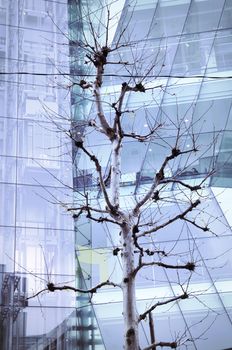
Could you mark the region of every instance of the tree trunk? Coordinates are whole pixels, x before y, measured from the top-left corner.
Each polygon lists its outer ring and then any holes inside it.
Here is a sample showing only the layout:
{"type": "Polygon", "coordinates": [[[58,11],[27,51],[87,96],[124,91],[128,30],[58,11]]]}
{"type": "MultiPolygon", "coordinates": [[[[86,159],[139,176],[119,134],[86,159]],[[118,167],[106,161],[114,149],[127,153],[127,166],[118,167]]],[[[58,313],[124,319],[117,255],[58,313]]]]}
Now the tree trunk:
{"type": "MultiPolygon", "coordinates": [[[[122,255],[123,277],[122,283],[123,295],[123,308],[124,330],[124,350],[139,350],[138,323],[138,318],[136,312],[135,280],[134,271],[134,244],[132,236],[132,232],[130,222],[130,218],[127,214],[120,211],[120,214],[122,222],[122,255]]],[[[120,207],[119,199],[119,195],[121,171],[121,141],[119,136],[113,139],[111,143],[112,144],[111,165],[111,202],[115,208],[120,207]]],[[[113,212],[111,217],[115,218],[113,212]]]]}
{"type": "Polygon", "coordinates": [[[123,307],[124,329],[124,350],[139,350],[138,320],[136,313],[136,307],[135,284],[135,279],[133,274],[134,268],[134,246],[132,238],[132,234],[129,225],[125,224],[122,231],[122,237],[123,249],[122,254],[123,276],[123,284],[122,282],[123,290],[123,307]]]}
{"type": "Polygon", "coordinates": [[[121,147],[118,139],[117,138],[112,141],[112,146],[111,165],[111,201],[114,206],[120,205],[119,204],[119,191],[120,187],[121,167],[121,162],[120,164],[121,159],[121,155],[120,153],[121,147]]]}

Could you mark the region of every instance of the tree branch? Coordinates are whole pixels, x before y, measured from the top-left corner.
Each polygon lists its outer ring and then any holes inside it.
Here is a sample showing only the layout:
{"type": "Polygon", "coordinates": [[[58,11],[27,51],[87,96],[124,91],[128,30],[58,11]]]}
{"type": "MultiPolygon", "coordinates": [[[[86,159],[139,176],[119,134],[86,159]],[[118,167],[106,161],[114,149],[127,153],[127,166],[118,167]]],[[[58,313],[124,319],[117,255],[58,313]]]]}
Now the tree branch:
{"type": "Polygon", "coordinates": [[[187,188],[193,192],[194,191],[201,190],[201,185],[198,185],[192,186],[180,180],[176,179],[164,179],[162,182],[161,180],[161,184],[174,183],[176,183],[182,185],[182,186],[187,188]]]}
{"type": "Polygon", "coordinates": [[[105,286],[110,286],[122,288],[121,287],[119,284],[116,284],[107,280],[107,281],[101,283],[92,288],[84,290],[70,286],[65,285],[63,286],[55,286],[55,284],[51,282],[47,283],[47,287],[43,289],[37,293],[32,296],[28,297],[27,300],[31,299],[46,291],[51,292],[67,290],[86,294],[92,294],[96,293],[99,289],[105,286]]]}
{"type": "Polygon", "coordinates": [[[156,266],[163,267],[169,269],[177,269],[175,270],[181,269],[185,269],[190,271],[194,271],[196,266],[194,262],[188,262],[184,265],[173,265],[160,262],[157,262],[153,261],[151,262],[147,262],[149,263],[143,262],[139,263],[138,267],[134,270],[134,275],[136,275],[136,274],[141,268],[151,266],[156,266]]]}
{"type": "Polygon", "coordinates": [[[198,150],[195,148],[185,151],[181,151],[179,148],[175,147],[172,150],[171,154],[165,158],[158,172],[155,174],[153,182],[150,188],[143,198],[137,203],[133,210],[133,213],[135,216],[138,215],[139,210],[152,196],[154,192],[156,187],[164,180],[164,170],[167,165],[169,161],[174,159],[181,155],[188,153],[195,152],[198,150]]]}
{"type": "Polygon", "coordinates": [[[101,166],[96,156],[92,154],[85,148],[83,144],[83,140],[81,140],[77,142],[76,140],[75,144],[76,146],[83,150],[84,153],[88,156],[90,160],[94,162],[96,169],[99,175],[99,180],[102,191],[106,202],[110,210],[114,212],[115,210],[114,206],[111,204],[106,188],[103,177],[101,169],[101,166]]]}
{"type": "Polygon", "coordinates": [[[168,347],[174,349],[176,349],[178,345],[177,342],[161,342],[157,343],[154,343],[147,347],[142,350],[152,350],[157,347],[168,347]]]}
{"type": "Polygon", "coordinates": [[[104,210],[91,207],[88,205],[84,206],[77,207],[69,208],[68,207],[67,211],[91,211],[99,213],[107,214],[109,212],[105,210],[104,210]]]}
{"type": "Polygon", "coordinates": [[[190,212],[200,204],[200,200],[198,198],[196,201],[191,203],[191,204],[186,210],[172,218],[166,222],[151,229],[137,235],[137,238],[141,237],[148,234],[153,233],[169,225],[175,221],[179,219],[184,220],[185,220],[185,215],[190,212]]]}
{"type": "Polygon", "coordinates": [[[162,302],[158,302],[150,307],[149,309],[142,314],[139,315],[138,322],[139,322],[145,319],[147,315],[155,309],[160,306],[166,305],[173,302],[180,300],[186,299],[190,296],[185,292],[184,293],[180,295],[167,300],[162,302]]]}
{"type": "Polygon", "coordinates": [[[88,212],[86,216],[87,218],[91,219],[91,220],[99,223],[108,222],[113,223],[113,224],[121,226],[121,223],[107,217],[103,217],[103,216],[96,218],[92,216],[90,210],[88,210],[88,212]]]}
{"type": "Polygon", "coordinates": [[[151,130],[148,134],[144,135],[137,134],[132,132],[133,133],[124,133],[123,136],[125,137],[132,138],[140,142],[144,142],[149,140],[157,130],[159,128],[163,125],[161,124],[160,124],[155,127],[151,129],[151,130]]]}

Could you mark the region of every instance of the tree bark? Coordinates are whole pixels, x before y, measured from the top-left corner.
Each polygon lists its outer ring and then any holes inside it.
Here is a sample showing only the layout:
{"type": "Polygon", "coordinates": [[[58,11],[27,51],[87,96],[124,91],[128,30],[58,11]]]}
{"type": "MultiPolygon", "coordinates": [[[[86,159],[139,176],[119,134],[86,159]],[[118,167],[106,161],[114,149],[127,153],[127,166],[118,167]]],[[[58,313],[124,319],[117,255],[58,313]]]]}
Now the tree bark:
{"type": "Polygon", "coordinates": [[[120,154],[121,146],[119,141],[117,137],[112,143],[112,147],[111,164],[111,201],[114,207],[115,206],[119,206],[119,191],[120,187],[121,167],[121,152],[120,154]]]}
{"type": "MultiPolygon", "coordinates": [[[[151,344],[155,344],[155,336],[154,325],[152,313],[151,311],[149,314],[149,324],[150,334],[151,344]]],[[[154,345],[151,350],[156,350],[156,346],[154,345]]]]}
{"type": "Polygon", "coordinates": [[[136,312],[136,307],[135,284],[135,280],[133,272],[134,270],[134,246],[132,237],[132,233],[129,224],[125,223],[122,230],[122,239],[123,247],[122,254],[123,276],[122,289],[123,287],[123,307],[124,329],[124,350],[139,350],[138,318],[136,312]]]}

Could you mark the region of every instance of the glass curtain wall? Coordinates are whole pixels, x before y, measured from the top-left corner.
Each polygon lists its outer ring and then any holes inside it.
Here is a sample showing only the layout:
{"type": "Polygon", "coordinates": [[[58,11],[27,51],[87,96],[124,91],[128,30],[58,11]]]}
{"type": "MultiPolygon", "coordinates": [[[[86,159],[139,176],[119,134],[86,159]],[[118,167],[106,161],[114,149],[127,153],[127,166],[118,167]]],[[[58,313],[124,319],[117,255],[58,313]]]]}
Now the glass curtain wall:
{"type": "MultiPolygon", "coordinates": [[[[83,94],[83,89],[79,86],[80,76],[82,80],[85,74],[91,74],[91,71],[87,71],[85,63],[85,55],[86,51],[77,44],[86,39],[90,46],[92,40],[86,24],[88,20],[88,13],[96,13],[104,11],[104,6],[97,1],[84,1],[68,0],[69,26],[69,47],[70,69],[70,80],[74,83],[71,89],[71,131],[75,140],[81,140],[86,126],[86,115],[88,115],[91,107],[91,94],[83,94]]],[[[76,286],[81,289],[86,289],[91,288],[92,275],[91,266],[92,262],[91,245],[91,222],[85,218],[77,218],[73,215],[75,234],[76,286]],[[82,248],[87,249],[87,255],[83,254],[82,248]]],[[[100,333],[96,318],[95,311],[90,302],[90,295],[81,292],[76,298],[77,308],[81,308],[82,312],[80,318],[80,340],[79,345],[81,350],[97,349],[101,350],[105,349],[104,342],[100,333]]],[[[81,195],[80,188],[92,185],[92,175],[86,167],[79,164],[80,152],[73,141],[72,146],[73,178],[73,205],[76,206],[81,195]]],[[[101,30],[98,22],[94,22],[93,26],[101,30]]]]}
{"type": "Polygon", "coordinates": [[[64,132],[69,126],[69,116],[70,102],[65,88],[66,80],[62,73],[69,73],[67,32],[67,0],[1,0],[0,5],[0,105],[0,185],[1,189],[0,238],[0,350],[51,349],[74,349],[79,340],[78,329],[81,311],[76,308],[76,302],[74,293],[44,293],[34,296],[50,283],[75,285],[74,236],[72,219],[61,204],[72,201],[72,192],[68,186],[72,184],[72,158],[71,145],[64,132]]]}
{"type": "MultiPolygon", "coordinates": [[[[84,131],[88,136],[86,121],[95,111],[87,95],[83,96],[77,84],[71,91],[71,101],[67,89],[70,84],[69,73],[73,79],[87,72],[84,52],[76,48],[75,43],[84,32],[90,43],[91,41],[87,28],[87,12],[96,13],[94,26],[101,35],[102,31],[98,18],[105,18],[103,2],[54,0],[1,0],[0,5],[0,101],[2,107],[0,111],[0,185],[1,189],[0,234],[0,346],[1,350],[48,349],[108,349],[121,350],[123,346],[122,303],[121,294],[109,289],[101,291],[94,296],[92,308],[88,297],[68,292],[36,294],[45,288],[48,282],[86,288],[110,278],[116,282],[121,280],[120,258],[112,255],[112,248],[118,245],[117,233],[112,225],[103,224],[101,228],[84,217],[75,222],[75,238],[73,231],[73,219],[67,212],[65,206],[76,202],[82,190],[91,188],[92,204],[102,209],[103,201],[93,164],[65,138],[65,131],[71,130],[81,137],[84,131]]],[[[230,0],[139,0],[130,6],[128,1],[118,1],[116,11],[121,17],[111,34],[115,41],[127,22],[125,37],[139,43],[137,54],[146,49],[149,55],[159,55],[162,67],[154,66],[151,74],[167,87],[157,94],[129,95],[126,108],[135,109],[143,103],[148,107],[123,119],[123,127],[129,130],[132,125],[137,132],[145,133],[149,126],[149,116],[159,119],[164,114],[174,121],[177,115],[185,116],[185,122],[194,124],[203,151],[191,160],[191,167],[180,173],[187,161],[183,157],[169,169],[166,176],[179,172],[185,181],[193,184],[202,179],[213,166],[216,174],[208,178],[204,194],[208,197],[207,210],[201,220],[207,223],[210,219],[207,213],[211,211],[219,219],[212,222],[216,237],[179,222],[171,232],[167,229],[157,235],[155,244],[162,249],[175,250],[177,238],[179,251],[190,252],[200,261],[200,268],[191,281],[191,290],[196,292],[192,300],[176,303],[172,308],[164,306],[154,314],[155,330],[161,340],[172,341],[176,334],[185,334],[192,341],[187,349],[221,350],[231,347],[232,314],[231,259],[231,237],[229,207],[231,180],[231,73],[232,57],[231,42],[232,5],[230,0]]],[[[134,196],[146,192],[153,172],[158,168],[165,153],[164,142],[171,144],[174,136],[170,131],[158,142],[151,142],[144,145],[129,141],[124,143],[122,155],[121,200],[126,209],[134,200],[134,196]]],[[[162,269],[158,271],[151,267],[138,276],[137,286],[138,312],[142,311],[153,301],[175,296],[179,289],[172,283],[174,275],[162,269]]],[[[105,173],[109,170],[110,149],[103,139],[92,133],[87,138],[88,145],[100,159],[105,173]]],[[[105,69],[108,75],[103,88],[103,96],[106,102],[117,95],[123,81],[123,70],[118,73],[105,69]]],[[[140,329],[142,346],[149,344],[147,323],[140,329]]],[[[119,54],[126,60],[131,60],[131,50],[122,46],[119,54]]],[[[178,194],[173,186],[168,189],[167,196],[174,198],[178,194]]],[[[171,215],[177,208],[169,203],[164,209],[171,215]]],[[[154,241],[143,241],[144,247],[154,247],[154,241]]],[[[188,149],[189,142],[187,134],[184,146],[188,149]]]]}
{"type": "MultiPolygon", "coordinates": [[[[186,159],[182,157],[165,176],[171,176],[179,172],[184,180],[193,185],[205,177],[212,167],[217,171],[205,183],[204,195],[208,196],[207,209],[202,216],[202,222],[210,222],[208,214],[211,210],[218,219],[211,224],[218,236],[212,236],[189,225],[178,222],[172,230],[164,229],[161,234],[157,234],[155,244],[161,249],[175,250],[177,239],[179,251],[192,251],[194,256],[201,261],[199,271],[191,281],[191,290],[196,292],[195,297],[186,302],[182,301],[170,307],[164,306],[154,313],[155,330],[159,340],[173,341],[176,334],[185,334],[191,341],[187,349],[214,350],[230,348],[232,343],[231,264],[231,254],[227,247],[231,246],[231,231],[225,209],[229,208],[228,201],[222,206],[219,200],[214,197],[214,187],[221,187],[223,193],[227,193],[232,184],[230,163],[231,107],[231,25],[232,5],[229,0],[169,0],[145,1],[139,0],[129,6],[130,1],[126,1],[115,35],[115,42],[127,22],[125,36],[138,43],[137,57],[144,49],[151,55],[159,55],[161,66],[154,66],[151,73],[165,88],[155,95],[148,91],[144,94],[130,94],[125,106],[129,110],[142,106],[147,106],[130,115],[122,121],[123,127],[129,130],[132,125],[137,132],[145,133],[149,126],[149,115],[158,120],[164,114],[174,123],[178,116],[185,117],[185,123],[193,124],[202,151],[190,159],[191,167],[185,169],[186,159]]],[[[112,249],[119,244],[115,227],[108,224],[97,225],[84,218],[79,222],[76,241],[80,265],[91,286],[110,278],[119,283],[121,279],[121,266],[119,257],[112,256],[112,249]]],[[[145,192],[152,180],[152,174],[158,169],[165,154],[165,144],[172,144],[174,137],[171,131],[164,134],[162,140],[149,142],[146,146],[132,141],[124,142],[122,153],[121,200],[126,209],[134,200],[134,196],[145,192]]],[[[94,297],[94,307],[106,349],[123,349],[122,300],[120,292],[101,289],[94,297]]],[[[177,286],[173,284],[174,274],[162,269],[158,271],[149,267],[138,279],[137,286],[138,312],[142,311],[153,301],[175,296],[178,292],[177,286]]],[[[92,162],[81,152],[76,160],[78,169],[85,172],[77,182],[78,191],[91,188],[92,204],[103,209],[104,201],[97,185],[97,177],[92,162]]],[[[105,72],[107,76],[102,89],[106,107],[105,111],[111,115],[106,103],[112,103],[119,92],[126,72],[122,71],[118,72],[106,68],[105,72]]],[[[90,149],[100,160],[106,176],[109,168],[110,149],[108,143],[92,131],[89,137],[86,125],[85,133],[90,149]]],[[[149,328],[146,322],[140,330],[140,336],[143,347],[149,344],[149,328]]],[[[120,50],[120,58],[130,62],[132,56],[130,48],[123,46],[120,50]]],[[[172,185],[166,195],[174,199],[177,195],[176,187],[172,185]]],[[[170,214],[175,212],[177,204],[167,204],[164,210],[170,214]]],[[[153,247],[155,242],[144,240],[144,246],[153,247]]],[[[96,111],[90,104],[89,116],[92,117],[96,111]]],[[[186,135],[185,148],[189,147],[188,135],[186,135]]],[[[82,110],[77,108],[76,113],[82,115],[82,110]]]]}

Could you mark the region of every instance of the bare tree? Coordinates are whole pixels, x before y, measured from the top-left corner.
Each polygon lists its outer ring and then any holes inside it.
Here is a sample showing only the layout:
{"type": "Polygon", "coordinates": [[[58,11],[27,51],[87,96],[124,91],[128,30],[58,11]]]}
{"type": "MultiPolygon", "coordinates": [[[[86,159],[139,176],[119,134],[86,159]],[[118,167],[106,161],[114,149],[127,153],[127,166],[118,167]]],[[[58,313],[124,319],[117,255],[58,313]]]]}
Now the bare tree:
{"type": "Polygon", "coordinates": [[[118,15],[112,15],[111,8],[113,2],[97,11],[87,7],[81,10],[77,3],[75,5],[80,17],[81,25],[71,33],[70,50],[73,61],[70,75],[65,77],[67,86],[79,110],[79,119],[73,116],[70,130],[66,131],[73,144],[73,159],[76,175],[81,184],[74,184],[75,197],[74,203],[65,205],[77,223],[82,216],[98,224],[108,224],[117,227],[119,242],[112,249],[113,256],[121,261],[122,269],[122,278],[120,283],[109,280],[99,282],[96,286],[85,289],[71,287],[67,285],[58,286],[50,281],[44,290],[39,291],[36,295],[44,291],[69,290],[92,295],[107,286],[121,289],[123,297],[124,350],[140,350],[139,325],[148,318],[152,343],[145,350],[161,347],[178,348],[187,338],[184,333],[172,341],[161,339],[155,334],[152,314],[158,307],[184,300],[195,295],[189,289],[190,279],[202,262],[202,258],[196,254],[194,244],[187,243],[183,252],[178,247],[181,234],[180,228],[191,233],[191,227],[200,232],[211,232],[211,222],[215,217],[204,208],[204,202],[208,195],[204,185],[215,171],[213,153],[207,168],[202,171],[196,165],[200,157],[217,143],[217,134],[206,144],[202,145],[200,135],[202,119],[191,119],[195,100],[186,110],[181,109],[175,91],[178,87],[178,78],[167,87],[168,78],[163,72],[169,49],[162,43],[154,50],[147,34],[143,41],[134,41],[130,18],[133,14],[133,4],[128,3],[112,42],[110,35],[118,15]],[[174,296],[152,303],[144,312],[138,313],[136,294],[136,281],[141,272],[152,266],[155,271],[160,268],[166,271],[175,271],[176,292],[174,296]],[[143,145],[147,152],[152,151],[152,157],[147,156],[148,161],[156,163],[150,165],[149,175],[138,172],[131,182],[135,189],[131,201],[126,205],[122,198],[123,181],[121,167],[123,150],[127,142],[132,140],[143,145]],[[108,165],[103,162],[93,147],[88,142],[99,134],[109,150],[108,165]],[[166,249],[156,243],[156,234],[165,234],[172,231],[176,241],[166,249]],[[78,163],[79,156],[84,157],[92,164],[93,172],[91,176],[95,176],[95,183],[88,184],[87,174],[78,163]],[[160,98],[166,94],[176,100],[175,109],[171,113],[162,108],[160,98]],[[101,205],[97,205],[94,195],[96,192],[102,197],[101,205]],[[83,101],[88,101],[89,111],[83,109],[83,101]],[[146,132],[141,131],[140,125],[146,123],[146,132]],[[134,104],[127,102],[135,96],[136,100],[134,104]],[[169,212],[169,203],[174,206],[173,212],[169,212]],[[158,113],[154,115],[154,105],[158,113]],[[180,221],[184,225],[177,225],[180,221]]]}

